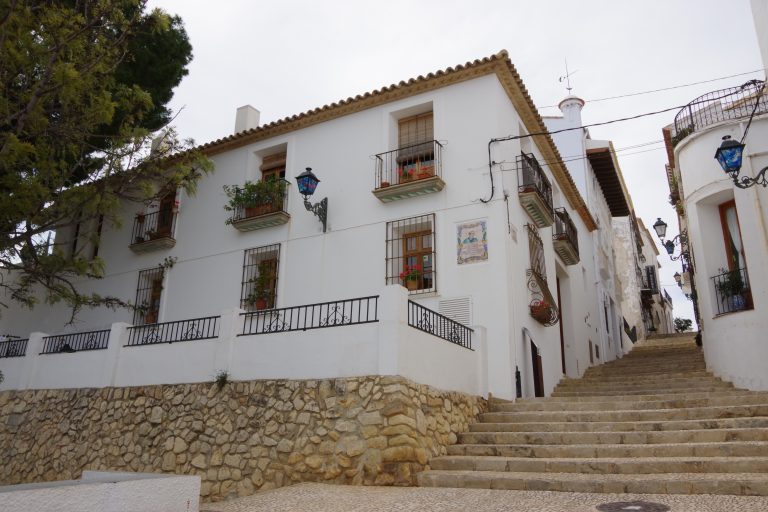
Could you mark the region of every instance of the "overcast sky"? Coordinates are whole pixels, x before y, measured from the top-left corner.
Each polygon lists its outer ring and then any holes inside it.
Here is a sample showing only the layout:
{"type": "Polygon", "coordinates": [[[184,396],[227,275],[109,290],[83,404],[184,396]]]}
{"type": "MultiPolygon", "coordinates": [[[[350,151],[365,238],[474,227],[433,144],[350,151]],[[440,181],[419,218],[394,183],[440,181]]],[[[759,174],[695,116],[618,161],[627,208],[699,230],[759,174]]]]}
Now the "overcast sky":
{"type": "MultiPolygon", "coordinates": [[[[175,122],[181,134],[201,144],[232,133],[236,107],[249,103],[261,111],[262,124],[407,79],[507,50],[542,115],[559,115],[556,105],[567,93],[558,78],[565,74],[565,58],[572,73],[573,93],[587,100],[582,119],[588,124],[684,105],[701,94],[765,76],[762,71],[719,81],[621,99],[591,102],[596,99],[692,83],[759,70],[761,62],[748,0],[647,0],[632,2],[611,0],[465,1],[321,1],[150,0],[150,4],[182,17],[194,49],[194,59],[170,106],[183,110],[175,122]]],[[[670,224],[669,237],[677,233],[674,211],[667,201],[668,190],[664,173],[665,156],[660,129],[674,120],[675,110],[659,115],[590,129],[592,138],[613,140],[617,149],[655,141],[659,143],[619,152],[619,161],[637,213],[649,228],[659,215],[670,224]]],[[[693,318],[692,308],[675,284],[672,275],[681,266],[662,255],[661,283],[674,299],[675,316],[693,318]]]]}

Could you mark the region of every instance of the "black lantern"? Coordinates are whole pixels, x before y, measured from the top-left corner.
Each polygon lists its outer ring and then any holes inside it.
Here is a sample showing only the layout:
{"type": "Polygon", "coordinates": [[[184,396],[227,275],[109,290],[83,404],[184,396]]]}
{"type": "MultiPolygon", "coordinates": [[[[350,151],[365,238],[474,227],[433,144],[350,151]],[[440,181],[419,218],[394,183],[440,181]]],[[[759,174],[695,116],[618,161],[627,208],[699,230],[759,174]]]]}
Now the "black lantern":
{"type": "Polygon", "coordinates": [[[717,150],[714,158],[718,161],[724,172],[730,175],[738,174],[742,165],[743,152],[745,145],[731,139],[731,135],[727,135],[722,138],[723,142],[717,150]]]}
{"type": "Polygon", "coordinates": [[[675,244],[672,240],[668,240],[663,244],[668,254],[671,255],[674,253],[675,248],[675,244]]]}
{"type": "Polygon", "coordinates": [[[319,218],[323,226],[323,232],[326,232],[327,222],[327,217],[328,201],[327,197],[314,205],[309,202],[309,197],[313,195],[320,180],[315,176],[310,167],[307,167],[305,171],[296,177],[299,191],[304,198],[304,203],[306,210],[311,212],[319,218]]]}
{"type": "Polygon", "coordinates": [[[674,280],[676,281],[677,285],[681,287],[682,285],[682,281],[681,283],[682,278],[681,274],[679,272],[675,272],[675,273],[673,276],[674,280]]]}
{"type": "Polygon", "coordinates": [[[654,230],[656,231],[657,235],[660,239],[664,239],[664,238],[666,234],[667,225],[661,218],[657,218],[657,220],[653,225],[654,230]]]}

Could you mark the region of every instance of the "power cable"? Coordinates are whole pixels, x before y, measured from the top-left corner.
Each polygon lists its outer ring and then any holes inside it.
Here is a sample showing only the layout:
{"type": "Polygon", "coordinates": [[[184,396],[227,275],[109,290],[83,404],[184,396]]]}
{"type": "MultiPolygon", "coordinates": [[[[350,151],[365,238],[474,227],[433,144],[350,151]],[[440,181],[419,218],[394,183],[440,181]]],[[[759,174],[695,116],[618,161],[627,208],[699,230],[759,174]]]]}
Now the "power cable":
{"type": "MultiPolygon", "coordinates": [[[[721,80],[742,76],[764,71],[763,69],[759,69],[753,71],[736,74],[702,81],[684,84],[662,88],[620,95],[601,98],[585,100],[585,102],[592,103],[642,95],[671,90],[709,83],[721,80]]],[[[557,104],[555,105],[550,105],[539,107],[540,108],[551,108],[560,106],[557,104]]]]}

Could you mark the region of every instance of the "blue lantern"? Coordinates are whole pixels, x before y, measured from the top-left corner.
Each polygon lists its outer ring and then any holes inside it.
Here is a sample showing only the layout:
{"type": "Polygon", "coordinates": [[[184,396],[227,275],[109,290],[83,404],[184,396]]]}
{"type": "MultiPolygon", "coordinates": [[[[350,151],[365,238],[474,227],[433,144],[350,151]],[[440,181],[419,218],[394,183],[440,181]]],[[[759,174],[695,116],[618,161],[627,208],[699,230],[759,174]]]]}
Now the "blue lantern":
{"type": "Polygon", "coordinates": [[[317,186],[320,181],[312,172],[312,169],[308,167],[305,171],[296,177],[299,193],[303,195],[304,199],[306,200],[313,195],[317,186]]]}
{"type": "Polygon", "coordinates": [[[727,135],[722,138],[723,142],[716,152],[715,157],[724,171],[730,175],[738,173],[742,165],[742,156],[745,145],[732,140],[731,141],[731,136],[727,135]]]}
{"type": "Polygon", "coordinates": [[[664,243],[664,246],[669,255],[673,254],[675,249],[675,245],[673,241],[669,240],[664,243]]]}

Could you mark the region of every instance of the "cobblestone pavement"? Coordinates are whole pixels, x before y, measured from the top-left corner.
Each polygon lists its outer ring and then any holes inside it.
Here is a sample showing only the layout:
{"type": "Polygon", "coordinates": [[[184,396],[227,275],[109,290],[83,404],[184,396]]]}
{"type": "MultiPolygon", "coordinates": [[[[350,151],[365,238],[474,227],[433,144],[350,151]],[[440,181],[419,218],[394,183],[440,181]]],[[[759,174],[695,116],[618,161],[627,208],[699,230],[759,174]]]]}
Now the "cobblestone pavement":
{"type": "MultiPolygon", "coordinates": [[[[768,497],[733,496],[725,495],[663,495],[567,493],[543,491],[513,491],[474,489],[340,486],[306,483],[258,493],[248,497],[217,503],[203,503],[200,512],[329,512],[334,511],[355,512],[540,512],[598,512],[597,505],[613,502],[629,502],[640,501],[667,505],[670,512],[768,512],[768,497]]],[[[632,508],[618,508],[630,512],[640,512],[660,509],[632,503],[625,505],[632,508]]]]}

